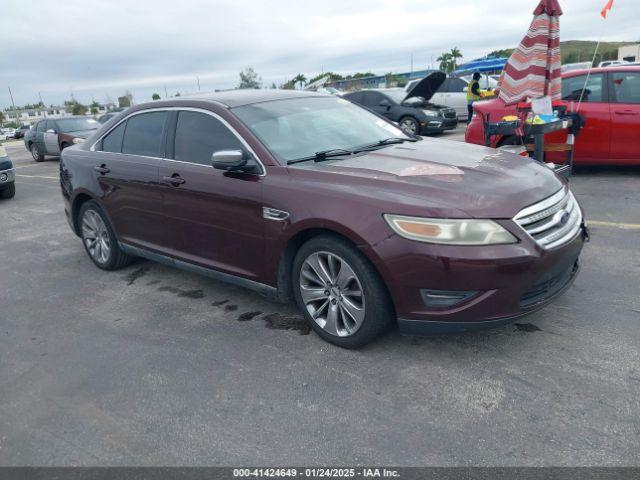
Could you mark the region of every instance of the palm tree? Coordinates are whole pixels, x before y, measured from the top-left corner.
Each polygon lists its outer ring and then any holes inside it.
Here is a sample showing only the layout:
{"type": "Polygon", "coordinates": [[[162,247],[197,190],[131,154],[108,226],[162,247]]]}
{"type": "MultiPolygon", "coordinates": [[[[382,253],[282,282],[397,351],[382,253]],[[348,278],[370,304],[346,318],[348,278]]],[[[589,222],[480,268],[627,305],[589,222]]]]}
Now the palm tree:
{"type": "Polygon", "coordinates": [[[294,77],[293,82],[295,84],[300,84],[300,88],[301,88],[306,84],[307,80],[307,79],[304,74],[299,73],[298,75],[294,77]]]}
{"type": "Polygon", "coordinates": [[[0,112],[0,126],[2,126],[4,124],[5,120],[5,116],[3,112],[1,110],[0,112]]]}
{"type": "Polygon", "coordinates": [[[452,71],[457,69],[457,60],[463,58],[463,56],[460,51],[458,47],[454,47],[449,54],[452,62],[452,71]]]}
{"type": "Polygon", "coordinates": [[[435,60],[439,62],[440,62],[439,67],[440,70],[447,72],[447,73],[451,71],[451,54],[449,53],[443,53],[435,60]]]}

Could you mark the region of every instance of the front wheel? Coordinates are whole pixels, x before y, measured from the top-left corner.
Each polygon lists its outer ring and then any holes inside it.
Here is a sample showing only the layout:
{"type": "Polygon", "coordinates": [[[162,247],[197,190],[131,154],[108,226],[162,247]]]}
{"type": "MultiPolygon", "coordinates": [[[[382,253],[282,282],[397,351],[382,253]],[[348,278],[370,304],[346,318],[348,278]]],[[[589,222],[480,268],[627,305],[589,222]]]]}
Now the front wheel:
{"type": "Polygon", "coordinates": [[[131,263],[132,258],[121,250],[114,232],[106,216],[97,202],[91,200],[83,204],[78,214],[78,224],[80,228],[81,236],[85,250],[95,265],[104,270],[117,270],[131,263]]]}
{"type": "Polygon", "coordinates": [[[15,195],[15,184],[16,183],[12,182],[11,183],[7,185],[1,190],[0,191],[0,198],[3,199],[9,199],[14,197],[15,195]]]}
{"type": "Polygon", "coordinates": [[[45,157],[40,153],[36,144],[32,143],[30,147],[30,149],[33,159],[37,162],[41,162],[43,161],[45,157]]]}
{"type": "Polygon", "coordinates": [[[368,260],[352,245],[339,237],[328,235],[312,239],[303,245],[298,252],[294,261],[293,276],[294,296],[307,321],[318,335],[328,342],[344,348],[358,348],[371,342],[390,328],[395,318],[393,307],[387,291],[378,273],[368,260]]]}
{"type": "Polygon", "coordinates": [[[405,117],[400,120],[399,125],[403,131],[411,135],[419,135],[419,123],[415,118],[411,117],[405,117]]]}

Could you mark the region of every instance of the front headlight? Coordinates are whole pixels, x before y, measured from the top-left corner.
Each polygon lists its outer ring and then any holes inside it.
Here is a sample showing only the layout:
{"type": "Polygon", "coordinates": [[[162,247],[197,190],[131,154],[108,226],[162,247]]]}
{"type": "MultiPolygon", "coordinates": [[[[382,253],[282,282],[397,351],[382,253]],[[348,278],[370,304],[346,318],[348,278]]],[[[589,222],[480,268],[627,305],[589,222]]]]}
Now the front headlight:
{"type": "Polygon", "coordinates": [[[440,112],[435,110],[433,110],[423,109],[423,113],[428,116],[432,116],[436,117],[440,116],[440,112]]]}
{"type": "Polygon", "coordinates": [[[85,139],[76,137],[72,141],[73,144],[78,144],[83,143],[85,139]]]}
{"type": "Polygon", "coordinates": [[[392,229],[399,235],[405,238],[428,243],[469,246],[476,245],[488,245],[517,243],[517,239],[508,231],[492,220],[478,219],[436,219],[385,214],[384,218],[392,229]]]}

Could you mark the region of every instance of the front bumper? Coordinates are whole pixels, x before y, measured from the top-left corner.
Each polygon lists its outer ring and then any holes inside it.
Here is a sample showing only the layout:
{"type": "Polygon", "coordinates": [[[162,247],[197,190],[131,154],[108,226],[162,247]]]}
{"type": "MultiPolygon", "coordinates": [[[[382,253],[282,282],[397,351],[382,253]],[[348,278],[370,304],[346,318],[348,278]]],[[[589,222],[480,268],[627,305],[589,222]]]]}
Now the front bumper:
{"type": "Polygon", "coordinates": [[[0,170],[0,189],[2,189],[15,181],[15,172],[13,168],[9,168],[11,169],[0,170]]]}
{"type": "Polygon", "coordinates": [[[588,234],[584,226],[575,238],[561,247],[545,251],[533,239],[524,238],[517,244],[480,247],[451,247],[414,242],[394,235],[374,247],[366,247],[364,252],[379,260],[374,261],[386,282],[395,306],[401,333],[416,335],[426,335],[455,332],[494,327],[512,322],[547,305],[564,292],[574,282],[579,270],[579,257],[588,234]],[[475,292],[472,296],[450,307],[442,308],[426,305],[423,295],[424,290],[475,292]]]}
{"type": "Polygon", "coordinates": [[[458,124],[458,118],[449,118],[439,117],[437,118],[432,118],[425,122],[421,122],[421,134],[439,133],[444,131],[451,130],[456,128],[458,124]]]}

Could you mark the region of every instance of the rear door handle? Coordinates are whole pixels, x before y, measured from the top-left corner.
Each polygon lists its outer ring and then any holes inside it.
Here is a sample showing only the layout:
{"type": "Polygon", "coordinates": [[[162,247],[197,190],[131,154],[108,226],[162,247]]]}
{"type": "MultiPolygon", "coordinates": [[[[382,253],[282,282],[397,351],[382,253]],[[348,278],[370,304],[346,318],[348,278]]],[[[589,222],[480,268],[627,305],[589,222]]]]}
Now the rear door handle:
{"type": "Polygon", "coordinates": [[[110,169],[104,164],[103,164],[99,166],[94,166],[94,170],[101,174],[102,175],[106,174],[110,172],[110,169]]]}
{"type": "Polygon", "coordinates": [[[616,114],[621,115],[639,115],[640,113],[640,112],[635,111],[631,110],[625,110],[623,111],[615,111],[616,114]]]}
{"type": "Polygon", "coordinates": [[[164,183],[171,184],[169,185],[176,186],[181,185],[185,183],[186,182],[183,178],[178,175],[180,174],[175,174],[172,176],[164,176],[163,179],[164,183]]]}

